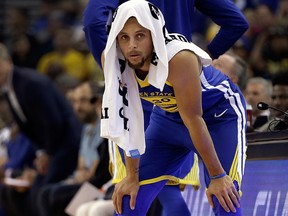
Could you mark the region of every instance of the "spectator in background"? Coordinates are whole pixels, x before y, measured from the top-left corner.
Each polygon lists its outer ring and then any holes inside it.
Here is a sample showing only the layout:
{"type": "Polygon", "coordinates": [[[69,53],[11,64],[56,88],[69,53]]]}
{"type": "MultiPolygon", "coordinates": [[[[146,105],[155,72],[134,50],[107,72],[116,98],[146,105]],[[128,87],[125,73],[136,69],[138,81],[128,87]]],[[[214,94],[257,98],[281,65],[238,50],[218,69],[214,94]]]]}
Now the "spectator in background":
{"type": "MultiPolygon", "coordinates": [[[[12,123],[12,116],[9,109],[8,105],[2,94],[0,94],[0,120],[1,124],[0,135],[0,170],[2,170],[8,159],[7,146],[8,140],[9,142],[11,132],[11,128],[10,126],[12,123]]],[[[0,202],[0,216],[5,216],[4,210],[2,204],[2,202],[0,202]]],[[[0,180],[1,178],[0,185],[2,182],[2,180],[4,176],[4,172],[0,173],[0,180]]],[[[1,185],[0,187],[1,189],[1,185]]]]}
{"type": "MultiPolygon", "coordinates": [[[[286,112],[288,112],[288,72],[286,71],[284,72],[279,73],[273,78],[272,82],[273,86],[272,100],[271,105],[272,106],[286,112]]],[[[273,109],[270,109],[271,113],[271,115],[270,119],[266,124],[256,130],[259,131],[268,131],[288,129],[288,120],[287,116],[283,115],[283,113],[273,109]]]]}
{"type": "Polygon", "coordinates": [[[38,64],[39,57],[40,56],[35,53],[33,46],[34,46],[26,35],[20,35],[16,38],[15,38],[11,52],[12,53],[11,55],[14,65],[21,67],[23,67],[36,68],[37,62],[38,64]]]}
{"type": "Polygon", "coordinates": [[[5,34],[4,42],[11,53],[12,50],[14,45],[14,41],[18,39],[21,36],[26,36],[30,43],[33,44],[33,52],[37,52],[38,44],[37,40],[33,34],[33,33],[30,28],[30,20],[29,9],[27,8],[11,6],[7,8],[5,15],[5,30],[4,34],[5,34]]]}
{"type": "Polygon", "coordinates": [[[74,49],[72,41],[72,29],[68,28],[63,28],[65,29],[58,30],[55,35],[54,40],[53,38],[54,51],[49,52],[42,56],[39,61],[37,68],[41,73],[49,75],[48,73],[51,67],[56,67],[53,65],[60,65],[63,69],[64,72],[81,81],[87,80],[90,77],[85,69],[85,65],[84,58],[83,54],[74,49]]]}
{"type": "Polygon", "coordinates": [[[242,92],[245,90],[247,81],[247,65],[245,61],[243,59],[236,55],[231,53],[232,52],[228,52],[226,53],[221,55],[216,59],[212,60],[212,65],[217,69],[228,76],[232,81],[233,83],[237,84],[242,92]]]}
{"type": "Polygon", "coordinates": [[[233,47],[235,52],[240,56],[246,61],[250,63],[251,60],[250,57],[252,51],[253,53],[255,41],[257,41],[259,36],[263,33],[267,31],[270,27],[274,26],[276,22],[277,1],[271,0],[260,0],[258,1],[246,1],[246,5],[243,7],[243,12],[249,24],[249,28],[247,30],[235,44],[233,47]]]}
{"type": "Polygon", "coordinates": [[[277,10],[277,1],[271,0],[266,1],[264,0],[260,0],[258,4],[256,5],[255,6],[254,10],[256,18],[257,25],[256,27],[258,31],[260,34],[267,31],[268,30],[276,24],[277,18],[276,14],[277,10]]]}
{"type": "Polygon", "coordinates": [[[262,32],[255,43],[255,45],[251,54],[251,66],[254,72],[254,75],[259,76],[266,77],[264,78],[272,79],[275,74],[281,71],[288,70],[288,26],[275,25],[264,32],[262,32]]]}
{"type": "MultiPolygon", "coordinates": [[[[272,106],[273,106],[284,111],[288,111],[288,70],[277,74],[273,79],[272,82],[273,86],[272,101],[272,106]]],[[[283,115],[284,114],[278,111],[272,110],[271,110],[273,118],[274,117],[279,117],[283,115]]]]}
{"type": "Polygon", "coordinates": [[[288,21],[288,1],[286,0],[279,0],[279,7],[277,13],[277,20],[280,25],[287,25],[288,21]]]}
{"type": "MultiPolygon", "coordinates": [[[[66,97],[68,99],[69,99],[68,95],[70,91],[73,92],[74,88],[78,86],[78,85],[82,82],[77,79],[73,77],[68,74],[64,73],[62,73],[53,80],[60,90],[66,97]]],[[[69,101],[72,103],[72,102],[70,99],[69,101]]]]}
{"type": "Polygon", "coordinates": [[[37,149],[36,167],[38,172],[35,180],[29,192],[30,199],[23,200],[23,202],[28,201],[32,201],[24,206],[28,208],[22,210],[22,216],[25,214],[31,216],[36,195],[39,188],[46,184],[60,181],[72,174],[77,164],[81,130],[81,125],[74,113],[71,105],[64,96],[59,91],[51,80],[33,70],[15,67],[5,46],[0,43],[0,86],[2,90],[7,97],[8,102],[14,118],[20,129],[35,145],[37,149]]]}
{"type": "Polygon", "coordinates": [[[53,41],[53,39],[58,31],[68,26],[65,19],[65,14],[64,12],[57,9],[58,8],[54,6],[54,3],[53,3],[45,1],[43,3],[47,10],[45,15],[40,17],[39,20],[36,20],[34,31],[35,35],[37,39],[41,45],[40,52],[40,57],[45,54],[54,50],[53,41]],[[49,5],[48,7],[45,5],[49,5]]]}
{"type": "Polygon", "coordinates": [[[40,55],[40,49],[38,41],[30,27],[30,16],[28,8],[10,6],[7,9],[5,15],[5,24],[4,33],[5,37],[3,41],[11,54],[11,56],[16,66],[25,67],[30,67],[35,68],[39,59],[40,55]]]}
{"type": "Polygon", "coordinates": [[[256,129],[260,127],[266,123],[269,119],[271,114],[269,110],[260,110],[256,107],[259,102],[263,102],[269,104],[270,104],[271,100],[272,92],[272,84],[270,80],[265,79],[262,77],[253,77],[248,80],[246,88],[244,93],[247,103],[251,105],[252,107],[252,125],[253,129],[256,129]]]}
{"type": "Polygon", "coordinates": [[[79,85],[73,90],[72,103],[76,114],[80,120],[84,125],[82,133],[80,149],[77,168],[74,173],[74,175],[64,181],[48,185],[44,187],[41,190],[38,197],[38,216],[58,216],[65,215],[64,210],[78,190],[85,181],[89,181],[100,189],[102,185],[111,179],[111,176],[108,170],[109,159],[108,152],[108,145],[107,140],[100,137],[100,121],[101,115],[102,95],[104,90],[102,86],[98,85],[94,82],[86,82],[79,85]]]}
{"type": "Polygon", "coordinates": [[[8,159],[7,150],[7,144],[10,139],[11,133],[11,126],[13,122],[13,120],[12,115],[7,102],[2,94],[0,94],[0,116],[1,120],[0,139],[0,180],[3,175],[1,175],[1,171],[4,167],[8,159]]]}
{"type": "Polygon", "coordinates": [[[74,28],[74,25],[78,25],[82,20],[78,17],[81,12],[80,2],[77,0],[53,1],[55,0],[42,0],[38,11],[39,15],[34,21],[32,25],[32,29],[37,39],[41,45],[41,56],[44,54],[53,50],[53,38],[55,37],[55,33],[59,30],[63,28],[67,28],[67,26],[74,28]]]}
{"type": "Polygon", "coordinates": [[[98,86],[95,82],[85,82],[74,89],[73,93],[72,102],[74,109],[76,114],[79,119],[84,125],[81,138],[81,142],[77,169],[73,176],[67,180],[66,184],[77,184],[82,183],[90,179],[95,172],[98,167],[99,163],[100,155],[97,150],[99,146],[104,139],[99,136],[100,130],[101,109],[102,101],[103,87],[98,86]]]}
{"type": "Polygon", "coordinates": [[[81,205],[77,208],[75,216],[113,216],[114,210],[113,202],[112,198],[110,199],[105,199],[97,200],[85,203],[81,205]]]}
{"type": "Polygon", "coordinates": [[[0,155],[1,159],[0,166],[0,209],[0,215],[14,215],[13,212],[17,212],[19,209],[14,207],[22,204],[18,202],[18,199],[11,199],[11,194],[16,193],[16,190],[25,190],[25,187],[33,182],[36,173],[33,169],[33,162],[35,158],[35,148],[29,139],[20,131],[18,127],[13,120],[12,114],[9,108],[9,106],[4,96],[2,94],[0,97],[0,115],[5,123],[5,128],[1,132],[1,147],[5,148],[6,155],[0,155]],[[22,187],[18,185],[12,184],[15,183],[7,180],[23,180],[27,185],[22,187]],[[5,213],[1,211],[5,211],[5,213]]]}
{"type": "Polygon", "coordinates": [[[0,172],[1,172],[0,176],[7,177],[15,177],[17,174],[17,178],[26,168],[33,168],[33,163],[36,155],[36,151],[35,147],[32,143],[26,136],[26,135],[21,132],[16,124],[14,123],[11,127],[11,133],[8,141],[7,142],[7,159],[5,163],[0,167],[0,172]]]}
{"type": "Polygon", "coordinates": [[[241,37],[236,41],[232,47],[233,51],[247,62],[250,62],[249,57],[254,44],[256,39],[258,35],[258,29],[257,25],[256,16],[253,9],[245,9],[243,12],[243,13],[247,20],[249,24],[249,27],[241,37]]]}
{"type": "Polygon", "coordinates": [[[11,136],[7,144],[7,160],[1,172],[3,182],[0,186],[0,206],[2,206],[6,215],[8,216],[17,215],[21,215],[23,214],[22,210],[25,209],[26,204],[23,200],[23,196],[27,195],[29,188],[33,183],[37,172],[36,171],[33,164],[35,157],[36,152],[35,147],[31,141],[27,138],[25,134],[21,132],[15,123],[12,127],[11,136]]]}
{"type": "Polygon", "coordinates": [[[96,61],[95,61],[93,56],[89,50],[85,37],[85,35],[83,31],[83,27],[81,26],[82,27],[75,28],[73,34],[73,44],[75,49],[83,54],[84,58],[84,62],[85,70],[88,76],[88,79],[91,80],[98,82],[100,81],[104,81],[103,71],[96,61]]]}

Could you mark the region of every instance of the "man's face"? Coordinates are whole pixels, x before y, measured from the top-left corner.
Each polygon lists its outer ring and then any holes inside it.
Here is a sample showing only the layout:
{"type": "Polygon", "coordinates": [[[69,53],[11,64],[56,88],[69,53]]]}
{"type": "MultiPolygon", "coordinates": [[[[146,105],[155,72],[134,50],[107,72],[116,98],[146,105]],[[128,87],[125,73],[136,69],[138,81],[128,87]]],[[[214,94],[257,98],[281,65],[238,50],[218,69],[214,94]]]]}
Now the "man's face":
{"type": "Polygon", "coordinates": [[[245,92],[245,97],[248,103],[252,106],[253,112],[255,114],[260,112],[257,107],[257,104],[260,102],[264,102],[270,104],[270,100],[271,100],[269,95],[267,95],[265,88],[261,83],[251,83],[247,85],[245,92]]]}
{"type": "Polygon", "coordinates": [[[91,90],[89,84],[86,83],[76,88],[73,92],[72,102],[74,109],[75,112],[81,122],[86,123],[94,123],[96,120],[96,114],[95,105],[90,103],[90,100],[92,96],[91,94],[91,90]]]}
{"type": "MultiPolygon", "coordinates": [[[[288,111],[288,86],[286,85],[275,85],[273,86],[272,101],[272,105],[275,107],[280,109],[284,111],[288,111]]],[[[284,115],[280,112],[272,110],[273,116],[278,116],[284,115]]]]}
{"type": "Polygon", "coordinates": [[[0,58],[0,87],[2,87],[7,84],[8,78],[8,76],[11,70],[12,70],[12,66],[10,61],[8,60],[1,60],[0,58]]]}
{"type": "Polygon", "coordinates": [[[123,28],[120,32],[117,37],[118,44],[124,56],[128,62],[129,66],[134,69],[140,69],[144,71],[148,71],[152,57],[153,47],[152,39],[150,31],[139,24],[136,18],[130,18],[126,23],[123,28]]]}
{"type": "Polygon", "coordinates": [[[218,59],[214,59],[212,63],[212,66],[219,70],[223,73],[227,75],[233,82],[237,84],[238,80],[237,73],[236,75],[234,67],[235,65],[235,61],[236,61],[233,57],[226,54],[224,54],[220,56],[219,55],[218,59]]]}

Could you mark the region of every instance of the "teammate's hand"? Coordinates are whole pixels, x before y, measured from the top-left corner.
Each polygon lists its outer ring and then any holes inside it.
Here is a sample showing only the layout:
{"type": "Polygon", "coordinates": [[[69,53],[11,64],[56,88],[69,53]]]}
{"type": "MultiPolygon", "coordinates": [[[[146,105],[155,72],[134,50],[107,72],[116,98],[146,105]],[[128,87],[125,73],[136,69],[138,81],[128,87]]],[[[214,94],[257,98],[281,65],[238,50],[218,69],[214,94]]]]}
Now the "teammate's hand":
{"type": "Polygon", "coordinates": [[[126,176],[122,181],[115,185],[115,189],[112,197],[115,210],[117,214],[122,214],[122,202],[123,196],[128,195],[130,195],[130,207],[133,211],[134,210],[136,203],[136,199],[139,188],[139,184],[138,180],[134,178],[130,178],[126,176]]]}
{"type": "Polygon", "coordinates": [[[211,180],[210,184],[207,190],[206,189],[206,193],[208,200],[209,204],[214,208],[214,204],[212,198],[214,194],[217,198],[219,202],[226,212],[230,212],[231,211],[235,213],[236,211],[235,205],[238,209],[240,206],[239,199],[240,201],[240,196],[233,183],[230,177],[228,175],[219,179],[211,180]]]}

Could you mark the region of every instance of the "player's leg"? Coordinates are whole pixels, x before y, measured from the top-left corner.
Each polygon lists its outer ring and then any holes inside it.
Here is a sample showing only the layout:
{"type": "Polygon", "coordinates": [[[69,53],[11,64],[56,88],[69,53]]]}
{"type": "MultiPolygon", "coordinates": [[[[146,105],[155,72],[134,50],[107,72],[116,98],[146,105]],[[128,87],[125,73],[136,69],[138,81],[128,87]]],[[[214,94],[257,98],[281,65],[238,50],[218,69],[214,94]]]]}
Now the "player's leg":
{"type": "Polygon", "coordinates": [[[157,195],[161,190],[164,186],[166,184],[167,180],[163,180],[158,182],[140,186],[137,196],[136,201],[136,205],[134,210],[131,210],[130,205],[130,196],[124,196],[122,202],[122,214],[117,215],[119,214],[114,213],[115,216],[142,216],[146,216],[148,210],[151,204],[157,195]]]}
{"type": "MultiPolygon", "coordinates": [[[[234,184],[240,195],[241,195],[240,190],[242,177],[244,172],[244,168],[246,155],[246,138],[245,134],[246,126],[246,121],[245,102],[242,96],[236,93],[237,94],[230,94],[227,101],[218,106],[223,110],[224,108],[228,110],[223,117],[212,120],[211,119],[206,122],[208,129],[210,133],[219,159],[223,167],[226,172],[231,178],[234,184]]],[[[239,208],[235,207],[238,212],[234,213],[231,212],[227,213],[222,207],[216,197],[214,197],[213,200],[215,208],[213,209],[215,216],[226,216],[235,215],[239,216],[242,215],[241,211],[241,207],[239,208]]],[[[207,188],[210,183],[210,178],[208,172],[204,166],[205,181],[207,188]]]]}
{"type": "Polygon", "coordinates": [[[158,195],[158,198],[162,206],[162,216],[175,215],[188,216],[192,215],[191,214],[183,197],[181,193],[180,186],[178,185],[166,185],[161,191],[158,195]]]}

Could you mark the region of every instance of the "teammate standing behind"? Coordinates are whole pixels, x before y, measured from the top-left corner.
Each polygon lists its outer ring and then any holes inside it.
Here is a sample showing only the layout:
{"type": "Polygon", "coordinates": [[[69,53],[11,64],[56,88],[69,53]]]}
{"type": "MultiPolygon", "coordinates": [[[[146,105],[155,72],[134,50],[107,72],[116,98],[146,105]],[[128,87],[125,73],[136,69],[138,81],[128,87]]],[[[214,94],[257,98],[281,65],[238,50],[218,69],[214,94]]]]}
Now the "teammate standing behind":
{"type": "MultiPolygon", "coordinates": [[[[244,16],[234,3],[230,0],[164,0],[151,0],[150,2],[157,6],[162,12],[165,18],[168,31],[172,33],[175,32],[183,34],[188,40],[191,40],[192,32],[192,26],[196,24],[193,19],[194,7],[204,14],[211,18],[213,22],[220,26],[219,31],[213,39],[208,45],[207,48],[213,58],[218,58],[218,56],[226,52],[242,35],[248,28],[248,22],[244,16]]],[[[126,1],[110,0],[89,0],[88,4],[85,10],[83,18],[83,22],[86,39],[91,52],[100,66],[101,64],[101,55],[107,40],[106,27],[109,16],[116,8],[120,3],[126,1]]]]}

